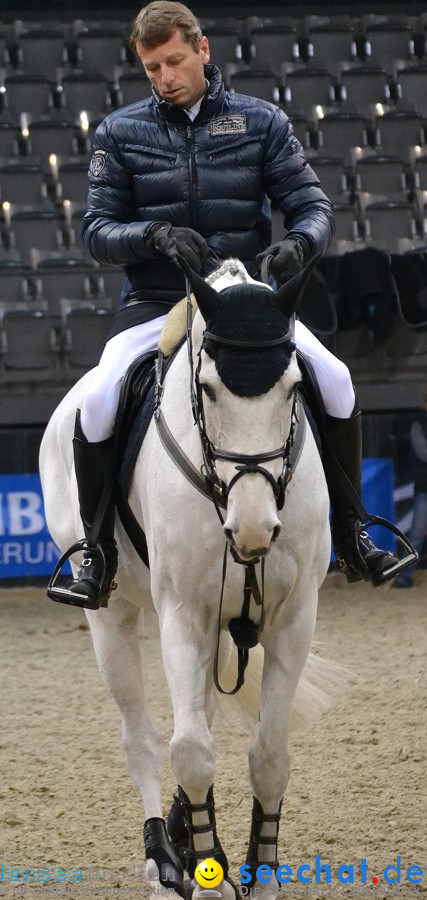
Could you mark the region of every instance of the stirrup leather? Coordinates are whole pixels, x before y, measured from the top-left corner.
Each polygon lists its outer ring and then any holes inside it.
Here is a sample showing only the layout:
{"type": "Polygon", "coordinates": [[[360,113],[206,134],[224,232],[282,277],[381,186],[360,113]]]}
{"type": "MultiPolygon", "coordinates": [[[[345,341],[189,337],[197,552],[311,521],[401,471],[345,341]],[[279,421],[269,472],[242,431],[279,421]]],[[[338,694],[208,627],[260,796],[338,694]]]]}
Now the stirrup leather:
{"type": "Polygon", "coordinates": [[[95,546],[91,545],[87,540],[83,539],[76,542],[61,556],[50,579],[47,589],[47,594],[50,599],[73,606],[95,610],[108,605],[108,600],[112,590],[117,589],[117,583],[112,579],[106,585],[107,565],[104,550],[99,543],[95,546]],[[98,557],[102,566],[102,576],[100,590],[95,597],[86,594],[74,592],[70,588],[58,586],[57,581],[64,565],[75,552],[84,551],[90,552],[92,557],[98,557]]]}

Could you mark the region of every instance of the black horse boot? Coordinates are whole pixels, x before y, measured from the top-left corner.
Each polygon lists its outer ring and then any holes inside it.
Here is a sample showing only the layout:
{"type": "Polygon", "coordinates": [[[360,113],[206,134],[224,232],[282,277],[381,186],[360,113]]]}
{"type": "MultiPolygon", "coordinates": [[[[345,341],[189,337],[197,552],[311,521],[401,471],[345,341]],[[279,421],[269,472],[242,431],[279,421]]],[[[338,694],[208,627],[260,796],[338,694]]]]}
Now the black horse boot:
{"type": "MultiPolygon", "coordinates": [[[[388,579],[386,572],[398,563],[398,559],[394,554],[377,548],[362,525],[339,476],[337,460],[346,475],[358,497],[361,497],[361,464],[362,440],[361,413],[356,404],[351,417],[347,419],[341,419],[326,415],[325,424],[325,451],[323,457],[324,468],[329,492],[331,508],[331,525],[332,539],[338,563],[350,583],[366,579],[377,585],[388,579]],[[330,456],[335,456],[335,461],[330,456]]],[[[393,578],[396,572],[391,572],[389,577],[393,578]]]]}
{"type": "MultiPolygon", "coordinates": [[[[83,597],[75,604],[85,608],[94,609],[107,606],[110,593],[116,586],[114,580],[118,562],[117,546],[114,537],[115,509],[113,491],[99,530],[98,542],[104,554],[105,563],[96,545],[83,551],[83,560],[77,575],[67,586],[67,590],[83,597]]],[[[73,442],[74,458],[81,518],[83,523],[86,539],[90,541],[91,531],[105,485],[106,478],[110,476],[114,460],[114,447],[112,438],[97,442],[88,442],[81,427],[80,418],[80,409],[76,414],[75,432],[73,442]]]]}

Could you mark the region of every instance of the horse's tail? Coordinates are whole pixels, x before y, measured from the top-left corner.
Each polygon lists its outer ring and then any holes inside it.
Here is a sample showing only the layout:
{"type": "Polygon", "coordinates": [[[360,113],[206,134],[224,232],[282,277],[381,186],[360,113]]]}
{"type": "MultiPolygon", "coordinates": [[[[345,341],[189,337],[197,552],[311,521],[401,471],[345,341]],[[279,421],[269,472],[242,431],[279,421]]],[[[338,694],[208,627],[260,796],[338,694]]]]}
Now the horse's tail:
{"type": "MultiPolygon", "coordinates": [[[[314,641],[296,690],[291,717],[291,730],[294,732],[308,726],[332,705],[333,700],[355,679],[353,673],[345,666],[324,658],[318,653],[319,643],[314,641]]],[[[240,711],[252,720],[257,720],[259,715],[259,701],[264,658],[263,647],[259,644],[249,653],[249,662],[245,675],[245,683],[239,692],[235,695],[240,711]]],[[[236,654],[229,651],[229,657],[221,674],[221,684],[224,689],[229,691],[234,685],[236,677],[236,654]]]]}

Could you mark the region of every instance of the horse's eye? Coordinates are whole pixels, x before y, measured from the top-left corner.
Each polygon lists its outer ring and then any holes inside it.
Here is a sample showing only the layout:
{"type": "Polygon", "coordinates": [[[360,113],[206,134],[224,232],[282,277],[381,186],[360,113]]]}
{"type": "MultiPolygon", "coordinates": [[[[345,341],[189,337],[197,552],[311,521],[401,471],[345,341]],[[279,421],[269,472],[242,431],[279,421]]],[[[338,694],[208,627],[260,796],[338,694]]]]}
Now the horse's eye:
{"type": "Polygon", "coordinates": [[[288,400],[290,400],[295,393],[296,393],[298,389],[300,384],[301,384],[301,380],[300,380],[296,382],[290,390],[288,394],[288,400]]]}
{"type": "Polygon", "coordinates": [[[209,384],[205,383],[201,383],[200,387],[209,400],[213,402],[217,401],[216,400],[216,396],[215,393],[213,389],[209,384]]]}

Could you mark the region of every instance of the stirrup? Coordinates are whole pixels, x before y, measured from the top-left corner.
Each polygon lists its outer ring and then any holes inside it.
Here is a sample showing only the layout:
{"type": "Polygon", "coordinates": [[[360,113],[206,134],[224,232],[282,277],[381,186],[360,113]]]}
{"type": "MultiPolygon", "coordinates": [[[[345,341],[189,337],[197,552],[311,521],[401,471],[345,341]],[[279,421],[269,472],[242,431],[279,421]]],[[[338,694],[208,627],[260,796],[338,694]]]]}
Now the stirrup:
{"type": "MultiPolygon", "coordinates": [[[[400,530],[397,526],[382,517],[374,515],[369,515],[359,524],[362,530],[374,525],[380,525],[391,531],[407,552],[406,556],[391,565],[382,572],[375,575],[370,571],[361,557],[361,562],[366,574],[366,578],[376,587],[395,577],[400,573],[417,562],[419,558],[419,555],[408,539],[400,530]]],[[[344,561],[339,560],[338,563],[347,576],[347,569],[350,574],[349,580],[360,580],[360,576],[352,579],[352,572],[344,561]]]]}
{"type": "Polygon", "coordinates": [[[82,539],[73,544],[61,557],[58,562],[52,575],[47,588],[47,596],[54,601],[63,603],[68,605],[95,610],[108,605],[108,601],[111,591],[117,588],[116,582],[112,580],[105,595],[101,601],[101,588],[96,597],[81,593],[77,593],[65,587],[59,587],[56,582],[64,565],[75,552],[82,551],[89,551],[94,556],[98,556],[102,564],[102,577],[101,586],[104,587],[107,569],[105,554],[100,544],[93,546],[86,539],[82,539]]]}

